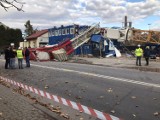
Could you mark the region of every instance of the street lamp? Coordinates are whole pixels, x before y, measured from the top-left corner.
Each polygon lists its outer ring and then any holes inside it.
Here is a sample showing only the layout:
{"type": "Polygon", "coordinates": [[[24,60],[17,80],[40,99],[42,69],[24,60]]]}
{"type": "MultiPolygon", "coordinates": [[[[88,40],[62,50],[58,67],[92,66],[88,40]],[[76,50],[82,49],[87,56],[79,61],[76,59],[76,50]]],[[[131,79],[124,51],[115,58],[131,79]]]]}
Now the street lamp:
{"type": "Polygon", "coordinates": [[[24,41],[23,48],[27,47],[26,46],[26,40],[27,42],[26,38],[24,41]]]}

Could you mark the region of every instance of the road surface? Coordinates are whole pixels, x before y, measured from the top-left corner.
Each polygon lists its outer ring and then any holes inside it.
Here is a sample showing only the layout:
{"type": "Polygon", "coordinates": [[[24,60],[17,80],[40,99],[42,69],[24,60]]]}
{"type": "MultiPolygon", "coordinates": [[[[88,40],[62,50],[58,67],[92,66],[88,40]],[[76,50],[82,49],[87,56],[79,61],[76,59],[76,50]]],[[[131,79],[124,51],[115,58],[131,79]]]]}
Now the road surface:
{"type": "Polygon", "coordinates": [[[126,120],[160,120],[160,115],[155,114],[160,112],[160,77],[159,73],[138,71],[139,70],[123,69],[115,68],[92,65],[72,63],[58,62],[32,62],[31,68],[17,69],[12,70],[10,69],[4,69],[4,61],[0,60],[0,75],[11,79],[34,87],[62,97],[76,102],[79,102],[84,105],[113,115],[126,120]]]}

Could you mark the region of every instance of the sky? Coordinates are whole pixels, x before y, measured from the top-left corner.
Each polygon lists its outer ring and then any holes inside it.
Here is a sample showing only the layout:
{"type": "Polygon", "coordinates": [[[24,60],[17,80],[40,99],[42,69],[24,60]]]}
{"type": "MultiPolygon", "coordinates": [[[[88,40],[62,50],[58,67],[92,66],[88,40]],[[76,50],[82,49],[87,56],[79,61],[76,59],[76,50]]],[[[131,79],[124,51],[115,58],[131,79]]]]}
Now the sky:
{"type": "MultiPolygon", "coordinates": [[[[92,25],[100,22],[100,26],[103,27],[122,27],[122,22],[124,22],[124,16],[128,16],[128,22],[132,22],[132,27],[144,30],[152,29],[155,30],[160,30],[160,0],[16,0],[21,2],[25,3],[23,7],[24,12],[11,8],[6,12],[1,6],[0,9],[0,22],[12,28],[18,28],[22,30],[22,32],[25,28],[24,25],[29,19],[34,28],[39,30],[51,28],[55,26],[68,25],[76,24],[83,25],[92,25]]],[[[15,5],[19,6],[18,4],[15,5]]]]}

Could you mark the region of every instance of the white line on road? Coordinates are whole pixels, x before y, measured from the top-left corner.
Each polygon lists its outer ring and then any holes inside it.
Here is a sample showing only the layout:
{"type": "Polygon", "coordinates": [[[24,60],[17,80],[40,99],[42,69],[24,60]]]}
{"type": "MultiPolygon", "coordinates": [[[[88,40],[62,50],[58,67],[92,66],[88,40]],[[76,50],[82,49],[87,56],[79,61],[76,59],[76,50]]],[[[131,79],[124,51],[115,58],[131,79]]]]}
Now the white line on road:
{"type": "Polygon", "coordinates": [[[44,68],[55,70],[69,72],[80,74],[85,75],[92,76],[100,78],[108,79],[116,81],[124,82],[128,82],[129,83],[141,85],[145,86],[154,87],[160,88],[160,84],[156,84],[144,82],[134,80],[122,78],[108,76],[99,74],[91,73],[87,72],[83,72],[69,69],[59,68],[50,67],[38,65],[32,64],[32,66],[34,66],[44,68]]]}

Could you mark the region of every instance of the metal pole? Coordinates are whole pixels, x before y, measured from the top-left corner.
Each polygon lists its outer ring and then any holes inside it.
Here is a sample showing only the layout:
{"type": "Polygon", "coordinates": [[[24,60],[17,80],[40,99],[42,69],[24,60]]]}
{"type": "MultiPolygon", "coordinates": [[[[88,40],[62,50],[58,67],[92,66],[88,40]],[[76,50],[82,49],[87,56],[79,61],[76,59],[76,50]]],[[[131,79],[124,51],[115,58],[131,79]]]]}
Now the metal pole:
{"type": "Polygon", "coordinates": [[[150,32],[150,25],[152,24],[148,24],[149,30],[150,32]]]}
{"type": "Polygon", "coordinates": [[[102,45],[101,40],[99,45],[100,49],[100,59],[102,55],[101,51],[102,45]]]}

